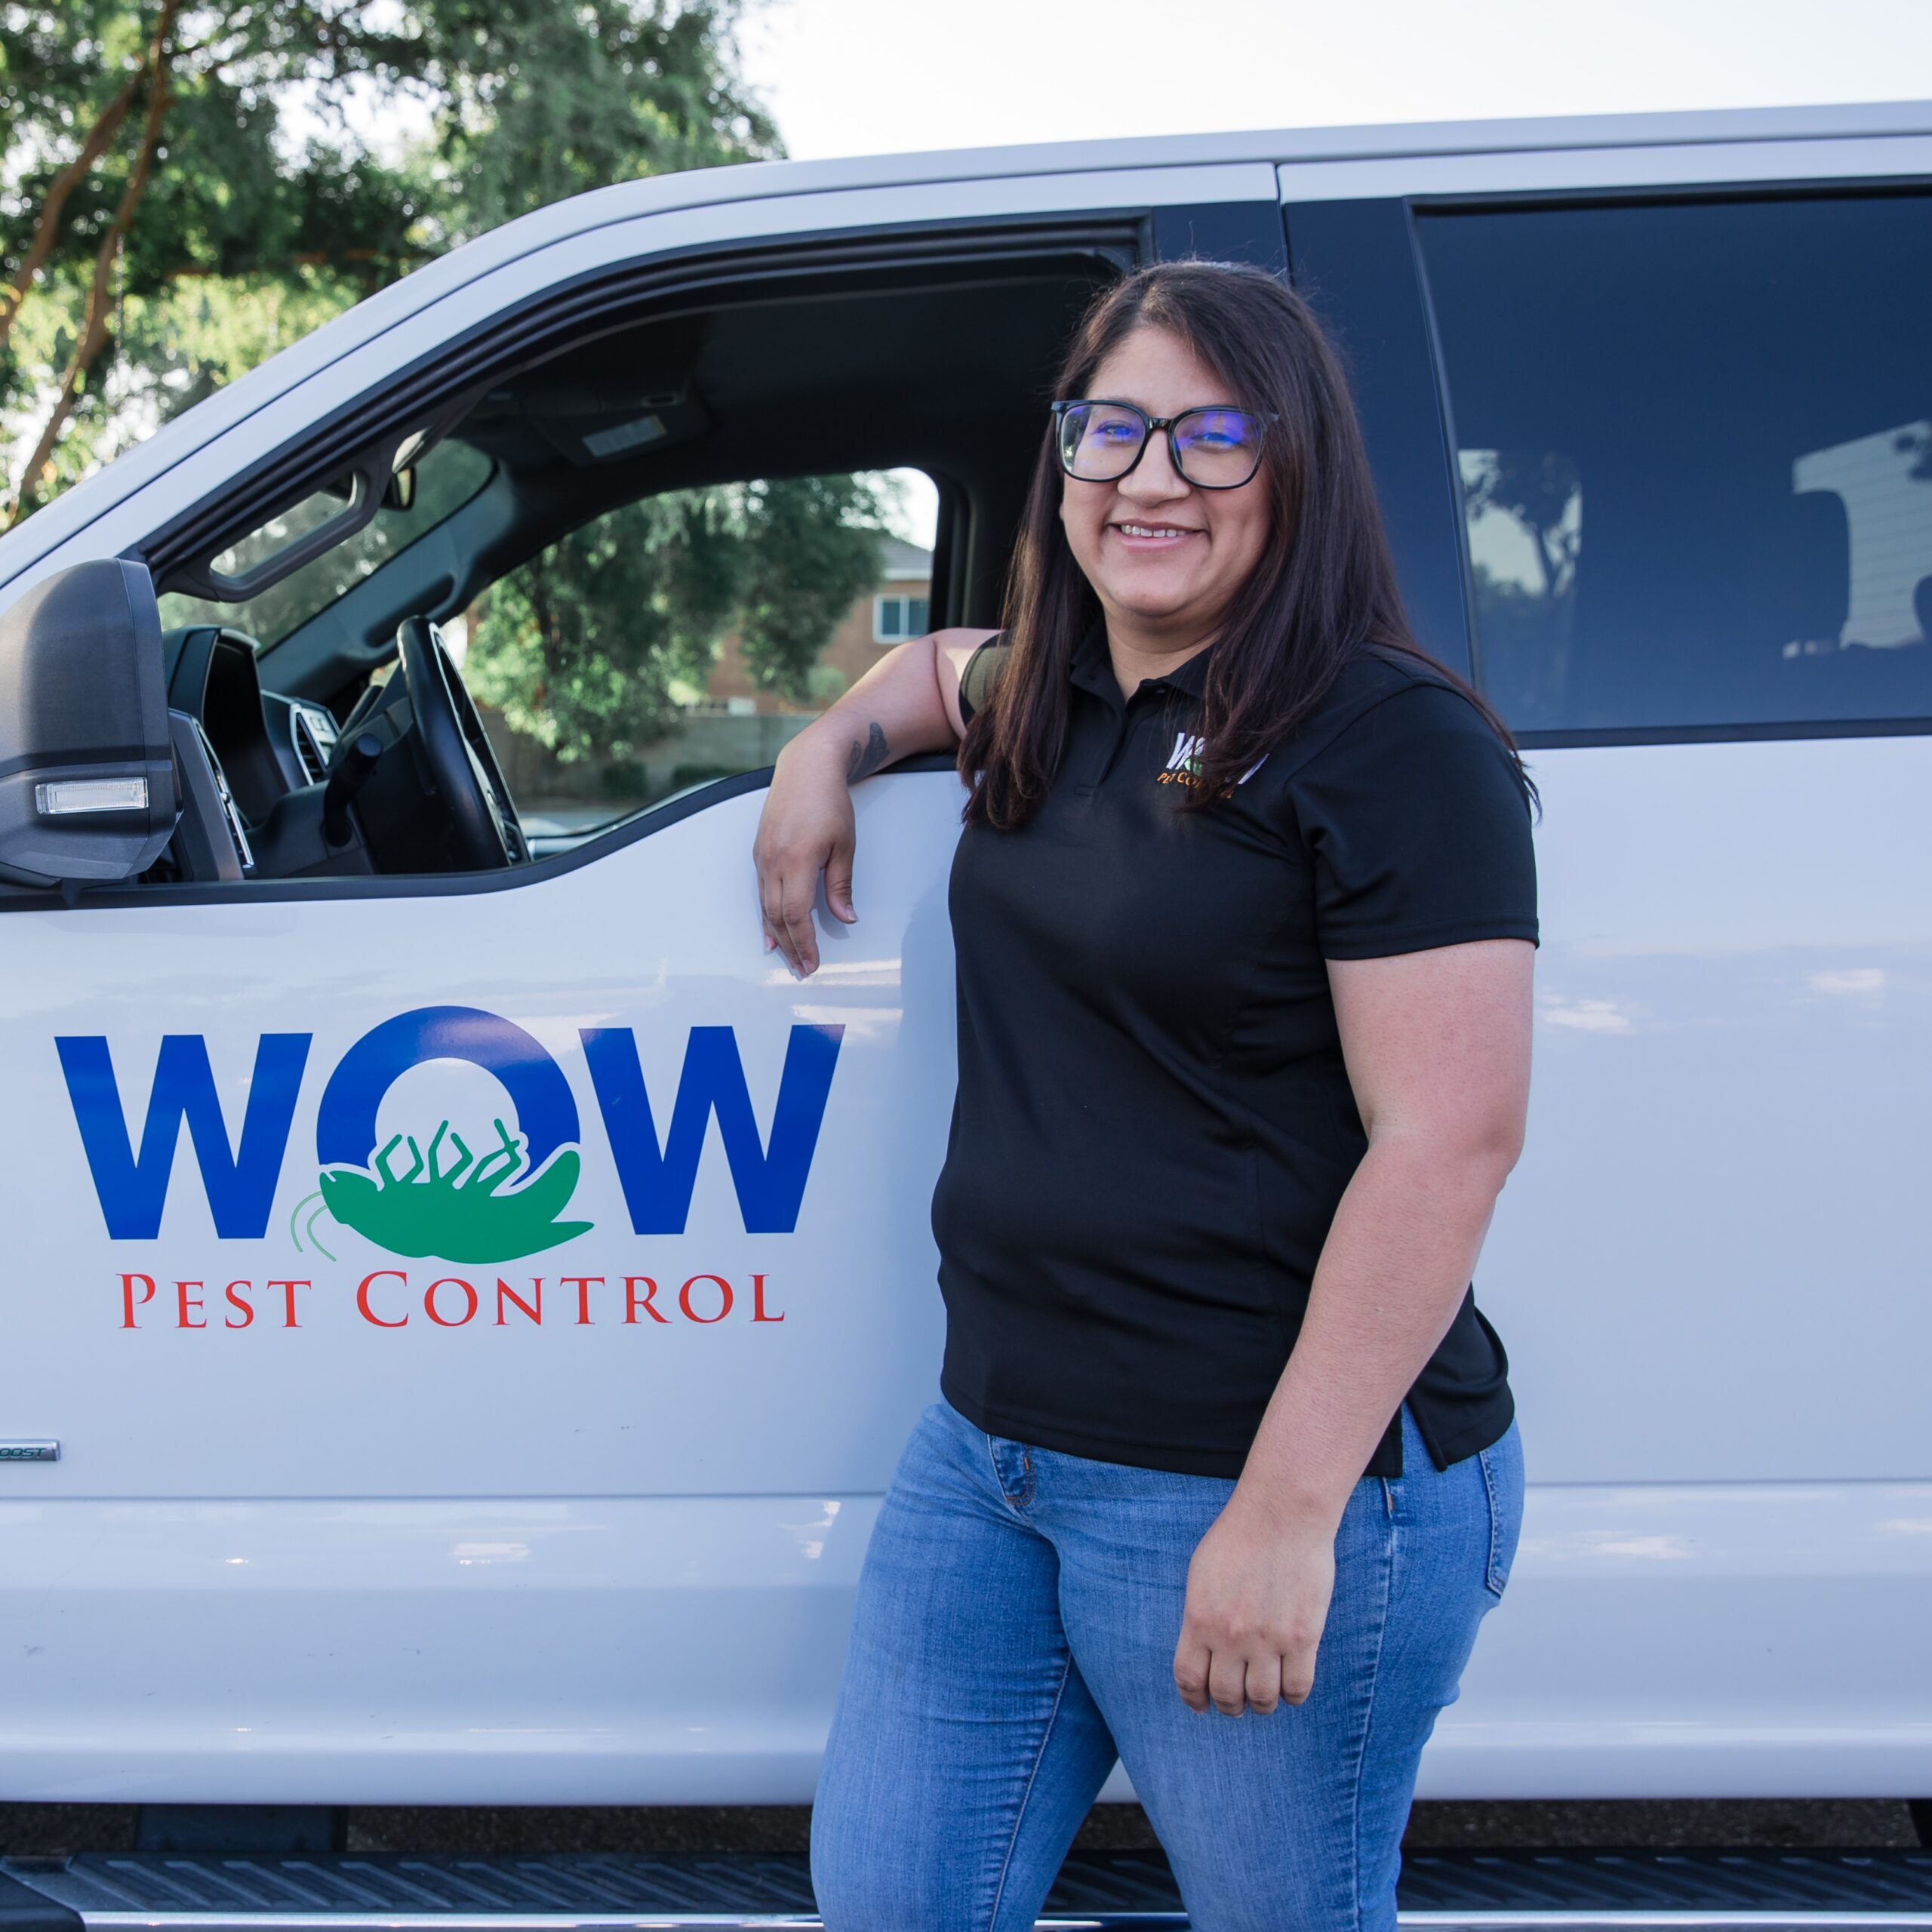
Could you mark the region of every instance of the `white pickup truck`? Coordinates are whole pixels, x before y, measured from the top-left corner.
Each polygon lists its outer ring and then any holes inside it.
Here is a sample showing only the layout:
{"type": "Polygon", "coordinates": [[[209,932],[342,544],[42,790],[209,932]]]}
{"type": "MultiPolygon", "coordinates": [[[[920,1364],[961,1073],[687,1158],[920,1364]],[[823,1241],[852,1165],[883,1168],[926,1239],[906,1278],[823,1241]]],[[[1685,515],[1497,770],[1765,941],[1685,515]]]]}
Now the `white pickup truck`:
{"type": "Polygon", "coordinates": [[[444,629],[506,574],[614,506],[694,484],[909,466],[940,487],[931,622],[989,623],[1057,350],[1092,291],[1140,261],[1190,254],[1273,265],[1307,290],[1343,345],[1417,626],[1517,728],[1543,796],[1537,1065],[1528,1150],[1497,1214],[1478,1289],[1510,1348],[1531,1485],[1513,1583],[1423,1761],[1424,1797],[1932,1794],[1932,1311],[1925,1244],[1931,1023],[1932,540],[1932,104],[1207,137],[736,168],[617,185],[523,219],[413,273],[189,412],[0,540],[0,1797],[185,1804],[645,1804],[809,1798],[866,1534],[902,1437],[934,1390],[941,1316],[927,1213],[952,1088],[952,977],[943,888],[961,796],[949,769],[891,771],[859,789],[861,924],[825,924],[825,969],[801,984],[761,951],[748,854],[766,774],[751,770],[586,832],[526,832],[444,629]]]}

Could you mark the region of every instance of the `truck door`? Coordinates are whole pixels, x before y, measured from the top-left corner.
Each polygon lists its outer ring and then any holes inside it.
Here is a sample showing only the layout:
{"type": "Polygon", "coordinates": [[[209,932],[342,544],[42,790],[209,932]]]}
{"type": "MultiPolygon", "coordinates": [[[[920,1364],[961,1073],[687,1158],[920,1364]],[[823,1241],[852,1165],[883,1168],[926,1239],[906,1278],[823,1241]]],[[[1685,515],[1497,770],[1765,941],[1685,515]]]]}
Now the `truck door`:
{"type": "Polygon", "coordinates": [[[1918,1790],[1925,1778],[1916,1611],[1927,1583],[1928,1466],[1919,1370],[1932,1340],[1915,1202],[1930,1146],[1916,1084],[1927,1051],[1928,869],[1915,825],[1932,783],[1932,434],[1924,377],[1932,198],[1823,182],[1746,196],[1639,190],[1561,201],[1533,192],[1539,158],[1523,158],[1523,194],[1458,203],[1448,164],[1435,199],[1291,205],[1287,223],[1297,274],[1325,291],[1361,357],[1364,414],[1419,620],[1518,733],[1543,798],[1537,1059],[1527,1151],[1500,1207],[1477,1287],[1510,1347],[1533,1491],[1512,1592],[1424,1768],[1424,1792],[1918,1790]]]}
{"type": "MultiPolygon", "coordinates": [[[[10,901],[0,983],[0,1057],[12,1083],[0,1171],[17,1241],[0,1355],[0,1436],[59,1442],[59,1460],[8,1469],[5,1690],[12,1795],[260,1801],[744,1802],[809,1795],[870,1516],[913,1418],[935,1393],[940,1317],[927,1210],[952,1103],[953,991],[944,883],[963,794],[949,768],[887,773],[858,789],[860,925],[825,927],[823,969],[801,984],[761,949],[749,856],[762,776],[714,777],[726,738],[782,740],[828,687],[801,678],[779,708],[700,688],[684,697],[685,754],[646,741],[607,761],[657,804],[588,832],[567,798],[531,817],[533,861],[491,872],[249,878],[10,901]]],[[[410,319],[388,349],[352,345],[331,406],[302,421],[289,390],[233,446],[192,448],[171,493],[146,481],[90,528],[116,542],[137,521],[177,623],[224,623],[252,642],[278,757],[315,751],[410,615],[434,619],[483,685],[490,629],[552,560],[645,502],[763,487],[761,479],[911,465],[937,478],[945,508],[938,555],[854,598],[866,655],[923,622],[985,617],[1036,437],[1042,375],[1090,291],[1149,245],[1147,181],[1088,184],[1097,214],[1002,184],[982,233],[898,234],[837,266],[742,248],[718,296],[645,277],[621,312],[609,288],[620,244],[566,240],[568,326],[537,309],[482,330],[485,297],[467,288],[453,320],[410,319]],[[488,470],[441,521],[347,568],[315,608],[208,604],[211,571],[245,577],[285,509],[352,458],[344,419],[363,441],[426,425],[488,470]],[[454,358],[440,397],[420,386],[429,351],[454,358]]],[[[508,780],[568,772],[549,747],[514,731],[498,746],[508,780]]],[[[1266,236],[1272,177],[1245,170],[1266,236]]],[[[215,718],[201,718],[218,755],[242,756],[215,718]]],[[[496,686],[493,733],[524,699],[496,686]]]]}

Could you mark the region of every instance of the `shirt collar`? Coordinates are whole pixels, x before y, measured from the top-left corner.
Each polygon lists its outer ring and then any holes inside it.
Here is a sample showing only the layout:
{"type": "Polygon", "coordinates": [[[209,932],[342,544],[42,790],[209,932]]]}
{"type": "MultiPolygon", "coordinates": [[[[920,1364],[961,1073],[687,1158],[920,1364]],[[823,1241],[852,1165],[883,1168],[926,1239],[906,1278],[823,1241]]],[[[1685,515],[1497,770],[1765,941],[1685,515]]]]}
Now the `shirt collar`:
{"type": "Polygon", "coordinates": [[[1152,681],[1197,700],[1203,695],[1208,673],[1214,648],[1211,644],[1158,679],[1152,681]]]}
{"type": "Polygon", "coordinates": [[[1069,673],[1071,683],[1118,706],[1122,703],[1107,648],[1103,623],[1097,620],[1088,627],[1075,647],[1069,673]]]}
{"type": "MultiPolygon", "coordinates": [[[[1069,674],[1070,682],[1118,706],[1123,703],[1108,650],[1103,623],[1097,620],[1085,631],[1075,649],[1069,674]]],[[[1214,647],[1211,645],[1162,677],[1145,681],[1142,688],[1173,692],[1198,700],[1203,694],[1214,647]]]]}

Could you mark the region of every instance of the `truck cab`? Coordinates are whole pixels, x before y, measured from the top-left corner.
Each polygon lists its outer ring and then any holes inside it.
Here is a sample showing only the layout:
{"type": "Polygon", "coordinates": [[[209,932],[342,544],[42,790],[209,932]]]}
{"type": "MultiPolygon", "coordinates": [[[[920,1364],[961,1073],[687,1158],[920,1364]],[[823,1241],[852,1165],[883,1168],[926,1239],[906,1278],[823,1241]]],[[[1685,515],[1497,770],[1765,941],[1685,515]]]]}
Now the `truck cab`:
{"type": "Polygon", "coordinates": [[[0,1309],[0,1761],[9,1798],[206,1804],[752,1804],[809,1798],[866,1537],[903,1438],[935,1389],[941,1318],[927,1210],[952,1103],[953,1011],[946,879],[964,792],[944,760],[889,770],[857,788],[860,924],[822,921],[823,970],[801,983],[761,949],[749,857],[766,759],[585,823],[525,823],[504,737],[465,681],[475,614],[534,558],[667,493],[912,468],[938,491],[928,622],[991,625],[1057,355],[1086,302],[1140,262],[1192,255],[1266,265],[1306,291],[1345,351],[1417,631],[1516,729],[1540,790],[1544,929],[1531,1134],[1477,1277],[1512,1355],[1532,1488],[1514,1581],[1423,1762],[1425,1797],[1917,1795],[1932,1788],[1932,1688],[1922,1663],[1932,1496],[1921,1367],[1932,1344],[1920,1223],[1932,879],[1911,828],[1932,802],[1932,109],[1909,106],[1226,136],[741,168],[624,183],[530,216],[421,269],[189,411],[0,541],[0,1032],[8,1275],[0,1309]]]}

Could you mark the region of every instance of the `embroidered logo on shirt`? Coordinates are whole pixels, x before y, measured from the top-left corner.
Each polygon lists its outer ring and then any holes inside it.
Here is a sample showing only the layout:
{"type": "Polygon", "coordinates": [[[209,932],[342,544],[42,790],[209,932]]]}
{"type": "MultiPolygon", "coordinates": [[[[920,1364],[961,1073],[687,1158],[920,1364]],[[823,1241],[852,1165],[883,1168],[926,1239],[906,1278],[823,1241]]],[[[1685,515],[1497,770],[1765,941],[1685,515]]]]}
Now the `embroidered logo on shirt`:
{"type": "Polygon", "coordinates": [[[1178,783],[1192,786],[1200,782],[1200,756],[1204,747],[1204,740],[1200,737],[1182,732],[1177,733],[1174,750],[1157,782],[1163,783],[1178,783]]]}
{"type": "MultiPolygon", "coordinates": [[[[1179,783],[1194,788],[1201,782],[1201,756],[1204,749],[1204,738],[1184,732],[1177,732],[1174,750],[1163,771],[1157,777],[1157,783],[1179,783]]],[[[1267,761],[1266,753],[1235,782],[1244,785],[1267,761]]]]}

